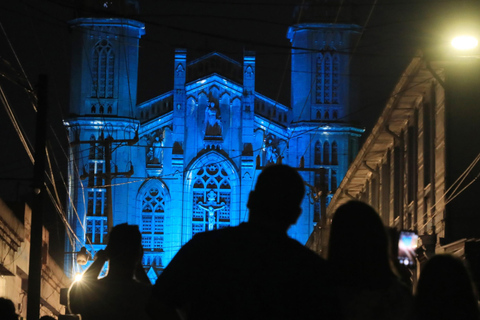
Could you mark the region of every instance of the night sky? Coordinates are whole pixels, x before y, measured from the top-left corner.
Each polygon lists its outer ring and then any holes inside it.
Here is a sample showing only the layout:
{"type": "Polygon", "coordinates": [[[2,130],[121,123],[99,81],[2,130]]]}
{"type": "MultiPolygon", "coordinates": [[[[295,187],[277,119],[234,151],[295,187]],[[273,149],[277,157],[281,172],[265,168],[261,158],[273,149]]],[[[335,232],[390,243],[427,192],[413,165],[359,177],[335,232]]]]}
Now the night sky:
{"type": "MultiPolygon", "coordinates": [[[[293,10],[302,0],[145,0],[140,2],[140,15],[134,18],[146,23],[146,33],[140,41],[139,83],[137,101],[141,103],[173,88],[173,55],[175,48],[187,48],[189,61],[212,51],[218,51],[241,62],[244,50],[256,50],[256,91],[289,106],[290,92],[290,44],[286,36],[288,27],[294,23],[293,10]]],[[[419,48],[435,49],[445,44],[445,34],[457,19],[467,21],[470,16],[480,17],[477,10],[472,10],[471,4],[479,1],[439,0],[360,0],[354,2],[352,20],[364,28],[351,49],[352,117],[368,130],[372,127],[403,70],[419,48]]],[[[51,126],[48,133],[53,167],[60,199],[65,207],[65,188],[61,178],[66,179],[66,135],[60,123],[67,117],[69,82],[69,33],[68,22],[78,14],[74,0],[18,0],[14,1],[1,1],[0,6],[0,72],[28,87],[21,74],[23,69],[32,85],[36,84],[39,74],[46,73],[49,77],[49,117],[51,126]]],[[[0,111],[0,197],[8,199],[24,198],[29,191],[32,166],[2,105],[0,111]]],[[[2,77],[0,82],[21,126],[33,144],[35,115],[26,91],[2,77]]],[[[51,239],[61,248],[63,244],[63,231],[59,227],[58,214],[52,209],[47,212],[51,239]]]]}

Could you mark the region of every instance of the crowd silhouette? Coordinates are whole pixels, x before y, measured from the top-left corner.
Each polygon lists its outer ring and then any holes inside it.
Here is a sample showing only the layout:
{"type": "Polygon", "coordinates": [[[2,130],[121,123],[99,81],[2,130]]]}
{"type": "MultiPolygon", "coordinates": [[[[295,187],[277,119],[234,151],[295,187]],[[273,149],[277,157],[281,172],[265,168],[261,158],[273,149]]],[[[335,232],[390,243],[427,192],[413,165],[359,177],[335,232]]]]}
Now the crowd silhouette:
{"type": "MultiPolygon", "coordinates": [[[[373,208],[361,201],[350,201],[336,209],[331,225],[327,261],[288,236],[287,231],[297,220],[301,213],[301,206],[305,193],[304,181],[295,169],[285,165],[270,165],[262,171],[248,201],[249,221],[236,226],[197,234],[182,247],[152,287],[141,265],[143,251],[138,226],[124,224],[118,225],[111,231],[106,249],[98,252],[93,263],[84,273],[82,281],[73,283],[69,291],[69,310],[87,320],[116,319],[186,319],[190,320],[217,319],[331,319],[348,320],[385,319],[441,320],[445,319],[480,320],[477,295],[470,275],[464,262],[450,255],[435,255],[422,268],[414,296],[409,272],[396,262],[396,230],[387,229],[373,208]],[[107,276],[99,277],[108,260],[107,276]]],[[[8,299],[0,298],[0,320],[18,319],[14,304],[8,299]]]]}

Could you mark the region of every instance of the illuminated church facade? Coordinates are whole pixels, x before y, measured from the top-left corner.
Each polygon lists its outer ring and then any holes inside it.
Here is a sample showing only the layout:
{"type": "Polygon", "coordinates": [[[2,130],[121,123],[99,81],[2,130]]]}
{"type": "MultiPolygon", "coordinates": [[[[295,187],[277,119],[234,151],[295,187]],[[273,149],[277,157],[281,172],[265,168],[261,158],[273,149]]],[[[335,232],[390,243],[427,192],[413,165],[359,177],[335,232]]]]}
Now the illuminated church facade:
{"type": "MultiPolygon", "coordinates": [[[[70,117],[64,122],[70,134],[69,201],[68,218],[72,229],[67,238],[66,252],[74,252],[85,246],[91,254],[105,247],[108,231],[112,226],[122,223],[137,224],[140,229],[145,253],[143,263],[152,282],[183,245],[197,233],[236,225],[248,220],[247,199],[262,168],[274,163],[283,163],[297,168],[307,183],[307,195],[302,205],[303,212],[297,223],[289,231],[290,236],[304,244],[319,220],[321,208],[329,201],[330,192],[336,190],[358,150],[358,138],[363,131],[346,123],[349,107],[348,55],[338,53],[350,46],[350,38],[355,27],[349,24],[303,23],[292,26],[287,33],[292,45],[292,63],[291,106],[285,106],[255,91],[256,62],[254,52],[245,52],[243,61],[235,61],[220,53],[214,52],[195,60],[189,60],[187,50],[177,49],[174,54],[174,68],[169,75],[175,80],[172,90],[147,101],[136,104],[139,42],[145,31],[144,25],[138,21],[121,18],[80,18],[71,21],[73,42],[70,117]]],[[[82,271],[71,254],[66,257],[65,268],[68,275],[82,271]]]]}

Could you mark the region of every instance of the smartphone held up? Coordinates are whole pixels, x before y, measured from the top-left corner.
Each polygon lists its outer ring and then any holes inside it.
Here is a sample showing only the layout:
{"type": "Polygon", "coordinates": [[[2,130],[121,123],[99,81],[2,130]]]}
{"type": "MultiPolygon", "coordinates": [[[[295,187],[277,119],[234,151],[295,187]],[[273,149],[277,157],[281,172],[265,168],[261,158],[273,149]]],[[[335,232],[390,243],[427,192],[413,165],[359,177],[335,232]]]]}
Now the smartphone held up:
{"type": "Polygon", "coordinates": [[[398,257],[399,263],[406,266],[411,268],[416,266],[416,255],[415,251],[417,248],[418,235],[412,231],[401,231],[400,233],[398,245],[398,257]]]}

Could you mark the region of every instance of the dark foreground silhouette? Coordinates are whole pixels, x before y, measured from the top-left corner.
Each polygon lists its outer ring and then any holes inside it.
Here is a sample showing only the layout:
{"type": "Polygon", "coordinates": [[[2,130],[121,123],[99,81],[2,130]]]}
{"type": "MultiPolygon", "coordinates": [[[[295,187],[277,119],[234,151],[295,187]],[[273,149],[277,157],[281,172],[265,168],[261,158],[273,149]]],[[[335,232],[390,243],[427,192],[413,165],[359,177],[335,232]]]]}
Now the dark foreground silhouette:
{"type": "Polygon", "coordinates": [[[138,320],[149,319],[146,313],[146,304],[151,293],[151,286],[141,264],[143,253],[141,242],[141,235],[137,225],[120,224],[114,227],[109,235],[109,240],[106,249],[98,252],[95,260],[83,275],[82,280],[73,283],[69,291],[69,308],[72,314],[81,314],[83,320],[112,319],[129,320],[134,319],[138,320]],[[107,275],[103,278],[97,279],[107,259],[109,263],[107,275]]]}
{"type": "Polygon", "coordinates": [[[9,299],[5,298],[0,298],[0,319],[3,320],[18,320],[18,316],[16,313],[15,307],[13,302],[9,299]]]}
{"type": "Polygon", "coordinates": [[[301,205],[305,192],[303,180],[295,170],[285,165],[273,165],[268,167],[259,175],[255,190],[250,193],[248,204],[250,210],[249,221],[238,226],[198,234],[181,249],[161,275],[154,287],[153,297],[148,309],[153,319],[179,318],[190,319],[339,319],[336,301],[332,294],[326,262],[304,246],[287,236],[286,232],[290,226],[296,222],[301,212],[301,205]]]}
{"type": "Polygon", "coordinates": [[[449,255],[435,255],[427,261],[421,272],[416,291],[415,300],[415,319],[422,320],[448,320],[452,319],[473,320],[479,320],[479,313],[477,299],[471,278],[464,264],[460,260],[449,255]]]}
{"type": "Polygon", "coordinates": [[[388,235],[385,228],[379,216],[371,206],[359,201],[349,201],[337,209],[333,218],[331,227],[328,256],[328,260],[334,273],[335,291],[341,302],[342,315],[348,320],[364,320],[371,319],[380,320],[384,319],[395,320],[410,319],[413,301],[411,293],[408,287],[401,283],[390,260],[388,235]]]}

